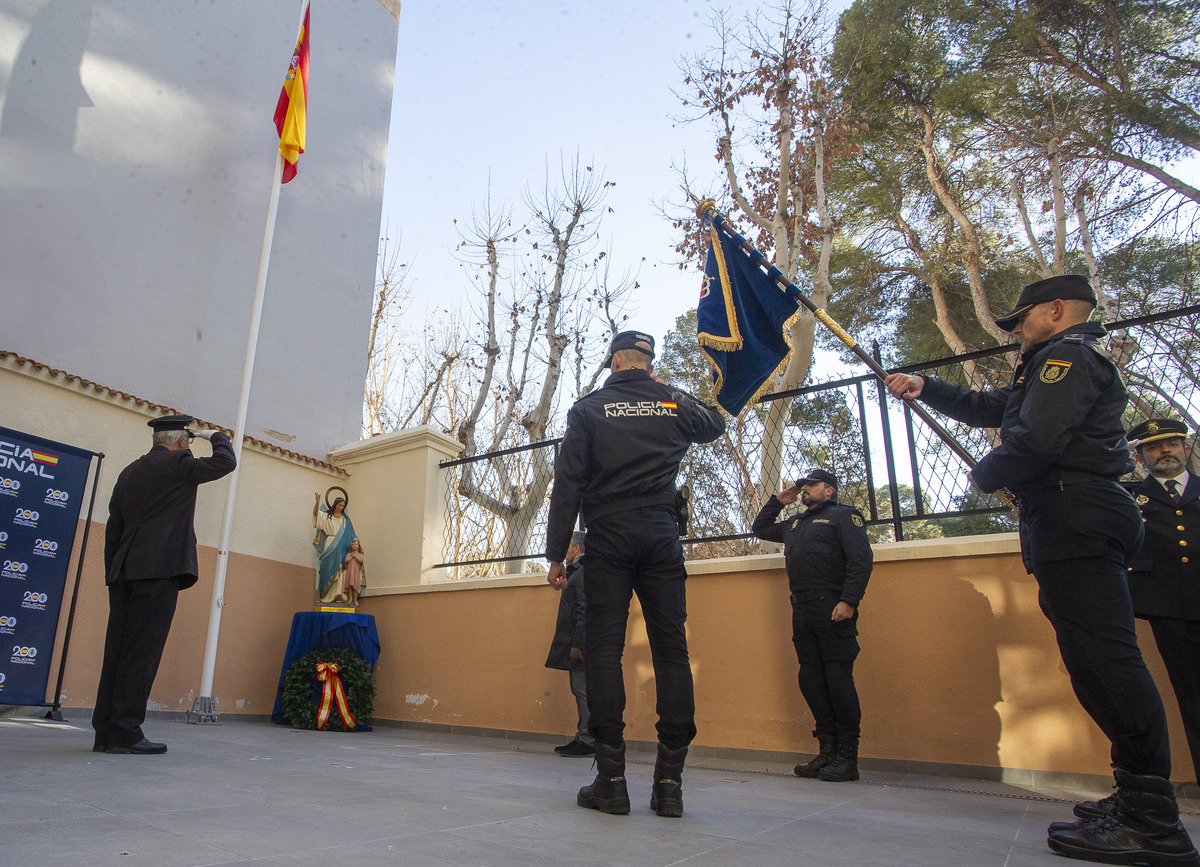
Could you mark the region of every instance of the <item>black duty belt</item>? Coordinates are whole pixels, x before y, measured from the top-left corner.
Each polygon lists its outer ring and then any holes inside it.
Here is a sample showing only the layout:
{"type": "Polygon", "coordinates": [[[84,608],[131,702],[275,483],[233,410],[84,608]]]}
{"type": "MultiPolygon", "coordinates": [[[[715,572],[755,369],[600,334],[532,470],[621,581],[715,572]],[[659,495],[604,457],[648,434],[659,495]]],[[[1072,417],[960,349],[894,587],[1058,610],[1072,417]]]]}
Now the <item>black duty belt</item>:
{"type": "Polygon", "coordinates": [[[1082,483],[1104,481],[1116,483],[1116,479],[1107,476],[1079,470],[1055,470],[1049,472],[1041,479],[1021,488],[1021,494],[1023,495],[1055,487],[1063,487],[1082,483]]]}
{"type": "Polygon", "coordinates": [[[665,506],[673,509],[676,501],[676,490],[671,490],[662,492],[617,500],[603,504],[590,511],[586,518],[587,523],[591,523],[600,518],[616,513],[643,508],[665,506]]]}
{"type": "Polygon", "coordinates": [[[817,601],[836,595],[835,593],[824,591],[801,591],[790,593],[791,602],[794,604],[817,601]]]}

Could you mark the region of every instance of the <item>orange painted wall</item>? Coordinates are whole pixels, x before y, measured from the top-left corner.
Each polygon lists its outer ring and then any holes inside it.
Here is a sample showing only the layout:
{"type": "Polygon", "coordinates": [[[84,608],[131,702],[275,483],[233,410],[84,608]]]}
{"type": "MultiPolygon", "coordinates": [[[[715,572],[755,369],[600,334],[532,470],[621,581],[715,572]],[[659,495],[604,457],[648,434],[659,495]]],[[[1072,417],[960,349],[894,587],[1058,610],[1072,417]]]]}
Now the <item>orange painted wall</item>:
{"type": "MultiPolygon", "coordinates": [[[[862,753],[868,757],[1104,775],[1110,772],[1106,740],[1077,704],[1059,657],[1052,630],[1038,609],[1036,585],[1014,554],[952,559],[878,562],[860,616],[861,653],[856,674],[864,710],[862,753]]],[[[544,585],[368,597],[364,609],[376,616],[383,646],[376,714],[389,719],[569,736],[574,728],[574,706],[565,673],[543,668],[555,617],[558,594],[544,585]]],[[[688,635],[696,686],[698,745],[776,751],[810,752],[812,720],[796,686],[785,578],[781,569],[691,576],[688,586],[688,635]]],[[[643,622],[635,599],[625,657],[627,739],[655,741],[653,676],[643,622]]],[[[1192,779],[1179,713],[1156,651],[1142,639],[1155,680],[1165,687],[1177,779],[1192,779]]]]}
{"type": "MultiPolygon", "coordinates": [[[[862,753],[865,757],[1107,775],[1107,743],[1075,702],[1050,629],[1037,607],[1036,586],[1014,553],[990,556],[878,561],[860,615],[861,654],[856,671],[864,712],[862,753]]],[[[376,716],[383,719],[568,736],[574,731],[574,705],[565,672],[543,668],[559,598],[544,582],[525,585],[414,592],[364,598],[363,611],[375,615],[381,639],[376,716]]],[[[812,722],[796,685],[785,577],[778,568],[693,575],[688,582],[688,633],[696,686],[698,745],[786,752],[810,752],[812,722]]],[[[293,612],[312,608],[312,569],[236,554],[231,557],[214,689],[222,713],[269,714],[293,612]]],[[[151,700],[161,710],[188,711],[198,688],[211,594],[215,550],[201,546],[201,582],[182,596],[151,700]]],[[[99,671],[107,606],[99,562],[103,527],[94,525],[64,686],[64,707],[91,707],[99,671]]],[[[654,676],[639,607],[634,600],[625,656],[628,739],[654,741],[654,676]]],[[[1177,780],[1193,778],[1178,710],[1148,629],[1138,628],[1144,652],[1167,705],[1177,780]]]]}
{"type": "MultiPolygon", "coordinates": [[[[228,567],[213,688],[220,712],[270,715],[293,613],[311,609],[314,598],[313,569],[232,553],[228,567]]],[[[190,710],[199,688],[215,571],[216,549],[199,546],[199,583],[180,594],[176,614],[150,699],[151,709],[184,712],[190,710]]],[[[66,666],[61,702],[64,707],[93,707],[100,672],[108,610],[107,592],[103,576],[103,524],[92,524],[66,666]]],[[[75,542],[48,689],[54,692],[82,531],[81,527],[75,542]]]]}

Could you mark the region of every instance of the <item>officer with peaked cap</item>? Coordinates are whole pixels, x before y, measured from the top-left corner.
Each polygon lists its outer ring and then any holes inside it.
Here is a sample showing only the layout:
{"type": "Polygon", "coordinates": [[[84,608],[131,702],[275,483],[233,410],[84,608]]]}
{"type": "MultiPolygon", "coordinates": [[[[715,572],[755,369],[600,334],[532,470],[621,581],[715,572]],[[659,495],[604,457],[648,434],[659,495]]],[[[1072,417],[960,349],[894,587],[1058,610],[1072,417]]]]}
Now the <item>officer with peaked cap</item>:
{"type": "Polygon", "coordinates": [[[1188,471],[1192,448],[1186,443],[1188,428],[1182,421],[1153,417],[1131,428],[1127,435],[1148,475],[1133,492],[1145,524],[1145,541],[1129,572],[1129,588],[1135,614],[1149,622],[1180,708],[1196,780],[1200,782],[1200,477],[1188,471]]]}
{"type": "Polygon", "coordinates": [[[886,385],[896,398],[919,399],[952,418],[977,427],[999,427],[1002,440],[972,469],[972,481],[985,493],[1005,487],[1019,497],[1022,552],[1026,567],[1038,581],[1040,605],[1055,631],[1064,664],[1080,703],[1110,740],[1117,794],[1103,802],[1076,805],[1077,822],[1051,824],[1047,843],[1053,851],[1069,857],[1117,864],[1200,863],[1180,818],[1170,777],[1171,765],[1164,707],[1138,647],[1125,570],[1142,544],[1143,528],[1137,506],[1116,480],[1133,469],[1121,418],[1129,400],[1119,371],[1104,349],[1104,326],[1088,321],[1097,301],[1086,277],[1064,274],[1026,285],[1013,309],[995,321],[1020,339],[1022,354],[1011,385],[988,391],[973,391],[933,379],[897,373],[886,377],[886,385]]]}
{"type": "Polygon", "coordinates": [[[837,479],[825,469],[813,469],[803,478],[768,499],[753,522],[751,532],[761,539],[783,543],[792,607],[793,641],[799,665],[798,684],[814,718],[814,733],[821,750],[810,762],[794,767],[796,776],[839,782],[859,780],[857,761],[860,735],[861,709],[852,669],[860,649],[857,636],[858,608],[873,568],[873,555],[862,516],[856,508],[837,502],[837,479]],[[781,511],[800,498],[806,510],[782,521],[776,520],[781,511]]]}
{"type": "Polygon", "coordinates": [[[591,731],[596,741],[597,777],[579,792],[577,804],[607,813],[624,814],[631,812],[625,777],[624,707],[625,694],[621,661],[632,593],[637,592],[644,615],[656,678],[659,744],[650,805],[660,817],[682,816],[681,774],[689,745],[695,735],[694,692],[685,632],[685,568],[677,514],[675,481],[679,466],[691,444],[715,441],[726,428],[721,412],[653,376],[654,339],[641,331],[627,331],[615,335],[604,364],[613,371],[603,386],[578,400],[568,413],[566,430],[556,462],[547,529],[548,582],[559,589],[566,584],[564,561],[577,517],[581,512],[588,532],[585,666],[591,731]]]}
{"type": "Polygon", "coordinates": [[[129,754],[164,754],[167,745],[148,741],[142,730],[147,702],[174,615],[178,592],[198,582],[198,568],[194,516],[198,485],[223,477],[234,470],[237,461],[228,435],[217,430],[190,431],[191,415],[169,415],[147,422],[153,430],[153,448],[127,466],[120,474],[111,495],[105,538],[105,571],[110,607],[103,661],[92,721],[96,751],[129,754]],[[195,458],[190,451],[192,437],[210,440],[212,457],[195,458]]]}

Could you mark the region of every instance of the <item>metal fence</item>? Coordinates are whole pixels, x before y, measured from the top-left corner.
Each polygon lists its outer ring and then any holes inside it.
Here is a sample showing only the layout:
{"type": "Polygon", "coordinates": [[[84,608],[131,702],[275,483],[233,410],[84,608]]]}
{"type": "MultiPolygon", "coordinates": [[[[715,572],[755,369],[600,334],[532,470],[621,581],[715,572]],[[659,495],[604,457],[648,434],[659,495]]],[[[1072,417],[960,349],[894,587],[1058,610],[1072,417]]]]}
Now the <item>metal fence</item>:
{"type": "MultiPolygon", "coordinates": [[[[692,489],[692,524],[685,542],[691,559],[758,553],[760,544],[747,531],[762,499],[813,467],[827,468],[839,478],[839,500],[857,506],[864,515],[873,541],[933,538],[1000,532],[1016,529],[1016,518],[998,500],[969,487],[964,463],[909,408],[889,397],[871,373],[766,396],[729,423],[725,436],[713,443],[693,448],[681,467],[680,480],[692,489]]],[[[560,439],[442,463],[447,480],[446,563],[453,577],[480,577],[541,566],[551,474],[560,439]]],[[[1110,350],[1125,378],[1131,398],[1125,421],[1130,426],[1153,414],[1182,418],[1194,432],[1200,412],[1200,304],[1108,324],[1110,350]]],[[[1013,345],[896,368],[973,388],[994,388],[1010,382],[1020,351],[1013,345]]],[[[943,425],[973,454],[983,456],[997,441],[996,430],[970,428],[946,419],[943,425]]]]}

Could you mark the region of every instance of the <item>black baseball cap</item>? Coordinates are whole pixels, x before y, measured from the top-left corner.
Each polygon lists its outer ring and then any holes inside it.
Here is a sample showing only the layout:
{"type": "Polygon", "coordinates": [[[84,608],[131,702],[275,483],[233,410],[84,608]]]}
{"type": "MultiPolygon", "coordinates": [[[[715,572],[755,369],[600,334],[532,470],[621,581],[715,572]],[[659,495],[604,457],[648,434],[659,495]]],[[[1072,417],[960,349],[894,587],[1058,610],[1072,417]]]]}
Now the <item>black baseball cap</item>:
{"type": "Polygon", "coordinates": [[[836,490],[839,486],[834,475],[822,469],[814,468],[808,472],[805,476],[796,480],[796,485],[802,485],[806,483],[822,482],[830,486],[836,490]]]}
{"type": "Polygon", "coordinates": [[[1037,305],[1058,299],[1067,300],[1086,300],[1096,307],[1097,301],[1096,296],[1088,279],[1081,275],[1059,275],[1026,285],[1023,289],[1013,309],[995,320],[996,325],[1006,332],[1012,332],[1021,314],[1037,305]]]}
{"type": "Polygon", "coordinates": [[[652,336],[639,331],[626,331],[617,334],[613,339],[603,365],[606,368],[610,368],[613,355],[620,350],[635,349],[647,355],[653,360],[655,353],[655,342],[652,336]]]}
{"type": "Polygon", "coordinates": [[[1151,418],[1131,428],[1126,437],[1134,447],[1139,447],[1149,442],[1176,437],[1184,438],[1189,434],[1185,422],[1173,419],[1151,418]]]}
{"type": "Polygon", "coordinates": [[[146,423],[156,432],[178,430],[185,431],[191,423],[195,421],[193,416],[181,414],[174,414],[152,419],[146,423]]]}

